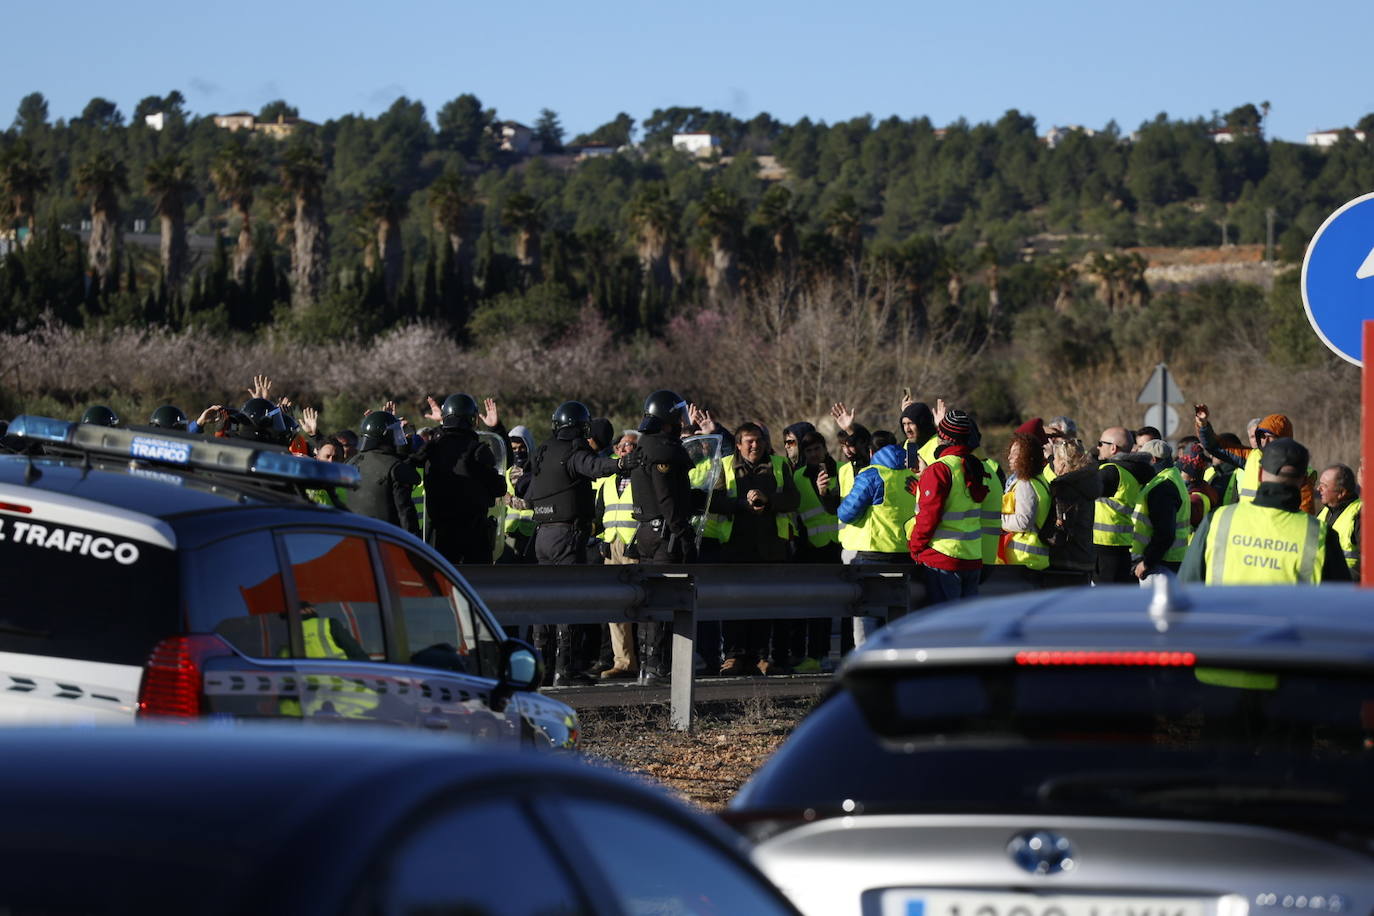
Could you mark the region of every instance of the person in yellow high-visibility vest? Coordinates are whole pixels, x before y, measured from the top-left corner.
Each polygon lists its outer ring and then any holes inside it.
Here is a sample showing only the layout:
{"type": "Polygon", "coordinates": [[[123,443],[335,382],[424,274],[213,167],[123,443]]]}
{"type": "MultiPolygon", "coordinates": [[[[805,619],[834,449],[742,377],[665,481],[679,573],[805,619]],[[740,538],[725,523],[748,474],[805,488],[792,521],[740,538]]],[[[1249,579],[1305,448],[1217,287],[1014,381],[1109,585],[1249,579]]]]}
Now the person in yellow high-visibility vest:
{"type": "Polygon", "coordinates": [[[975,430],[972,420],[964,410],[946,410],[937,427],[938,445],[935,459],[922,472],[917,483],[918,506],[908,545],[909,555],[920,566],[926,589],[927,605],[977,596],[982,564],[982,506],[990,492],[986,467],[973,454],[969,441],[975,430]]]}
{"type": "Polygon", "coordinates": [[[1264,447],[1254,499],[1224,506],[1204,520],[1185,557],[1179,577],[1186,581],[1200,581],[1210,585],[1313,584],[1350,581],[1350,571],[1342,552],[1339,535],[1318,519],[1301,511],[1303,484],[1307,477],[1309,450],[1289,437],[1269,440],[1264,447]]]}
{"type": "Polygon", "coordinates": [[[1343,556],[1354,580],[1360,581],[1360,545],[1362,505],[1360,490],[1354,471],[1348,465],[1334,464],[1324,470],[1318,479],[1317,490],[1324,506],[1317,518],[1337,534],[1343,556]]]}
{"type": "Polygon", "coordinates": [[[1164,439],[1151,439],[1139,446],[1140,451],[1151,456],[1155,474],[1141,489],[1139,500],[1133,512],[1132,572],[1140,580],[1163,570],[1177,572],[1185,555],[1191,531],[1190,521],[1191,503],[1186,485],[1175,463],[1172,449],[1164,439]]]}
{"type": "MultiPolygon", "coordinates": [[[[634,516],[635,502],[630,477],[622,475],[609,475],[598,480],[594,483],[596,532],[603,563],[609,565],[631,565],[639,562],[638,557],[627,556],[627,549],[634,540],[638,524],[634,516]]],[[[612,622],[607,625],[608,645],[602,647],[601,656],[594,668],[601,679],[635,678],[639,675],[639,666],[636,644],[635,624],[630,622],[612,622]]],[[[629,455],[634,449],[639,437],[638,431],[625,430],[612,447],[613,453],[618,456],[629,455]]]]}
{"type": "Polygon", "coordinates": [[[1008,448],[1007,466],[1011,472],[1003,498],[1001,526],[1003,533],[997,556],[998,564],[1023,566],[1029,579],[1038,586],[1044,584],[1041,572],[1049,567],[1049,550],[1040,536],[1052,509],[1048,484],[1043,473],[1045,462],[1043,450],[1048,439],[1038,417],[1016,429],[1008,448]]]}

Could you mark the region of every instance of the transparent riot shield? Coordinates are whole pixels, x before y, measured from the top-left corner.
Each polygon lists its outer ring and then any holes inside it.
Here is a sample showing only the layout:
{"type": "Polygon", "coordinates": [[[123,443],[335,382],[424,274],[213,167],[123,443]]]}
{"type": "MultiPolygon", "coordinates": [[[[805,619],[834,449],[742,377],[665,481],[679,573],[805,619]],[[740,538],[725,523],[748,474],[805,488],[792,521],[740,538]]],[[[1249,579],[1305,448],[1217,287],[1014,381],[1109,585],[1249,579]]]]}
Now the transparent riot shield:
{"type": "MultiPolygon", "coordinates": [[[[493,506],[489,509],[488,516],[494,523],[489,522],[488,526],[491,531],[493,560],[498,559],[504,550],[504,528],[507,505],[506,498],[498,498],[493,506]]],[[[494,459],[496,471],[505,479],[507,448],[507,443],[501,436],[489,431],[478,431],[479,443],[489,446],[494,459]]]]}
{"type": "MultiPolygon", "coordinates": [[[[693,436],[681,441],[694,466],[689,475],[690,482],[694,489],[703,490],[706,494],[708,507],[711,493],[715,490],[721,479],[721,464],[722,436],[718,434],[693,436]]],[[[692,524],[699,548],[706,522],[706,511],[692,515],[692,524]]]]}

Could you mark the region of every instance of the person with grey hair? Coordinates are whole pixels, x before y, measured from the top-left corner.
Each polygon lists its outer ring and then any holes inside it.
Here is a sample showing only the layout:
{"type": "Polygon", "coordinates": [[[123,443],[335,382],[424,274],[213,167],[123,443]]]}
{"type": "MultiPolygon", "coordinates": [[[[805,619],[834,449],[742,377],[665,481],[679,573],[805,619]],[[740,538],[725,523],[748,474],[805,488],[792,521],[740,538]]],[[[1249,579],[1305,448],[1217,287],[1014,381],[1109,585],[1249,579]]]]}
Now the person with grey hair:
{"type": "Polygon", "coordinates": [[[1317,518],[1338,536],[1342,552],[1353,579],[1359,582],[1360,568],[1360,534],[1362,506],[1360,491],[1354,471],[1348,466],[1341,464],[1332,464],[1322,472],[1317,483],[1317,493],[1324,505],[1317,518]]]}
{"type": "Polygon", "coordinates": [[[1144,486],[1133,514],[1132,572],[1140,580],[1164,569],[1177,573],[1186,554],[1190,529],[1191,502],[1181,474],[1174,464],[1172,450],[1164,439],[1152,439],[1142,444],[1140,448],[1156,472],[1144,486]]]}

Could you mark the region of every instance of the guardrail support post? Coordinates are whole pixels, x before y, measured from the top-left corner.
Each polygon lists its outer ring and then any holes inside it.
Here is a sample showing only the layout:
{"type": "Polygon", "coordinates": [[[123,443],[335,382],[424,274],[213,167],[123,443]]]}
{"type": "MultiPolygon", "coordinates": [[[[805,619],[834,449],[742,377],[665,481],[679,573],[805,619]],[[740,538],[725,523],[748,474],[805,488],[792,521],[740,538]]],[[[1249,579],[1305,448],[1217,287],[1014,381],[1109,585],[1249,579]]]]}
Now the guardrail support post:
{"type": "Polygon", "coordinates": [[[696,596],[695,582],[681,593],[683,600],[674,605],[672,621],[672,643],[670,697],[670,724],[673,729],[690,733],[692,728],[695,681],[694,661],[695,655],[696,616],[695,612],[696,596]]]}

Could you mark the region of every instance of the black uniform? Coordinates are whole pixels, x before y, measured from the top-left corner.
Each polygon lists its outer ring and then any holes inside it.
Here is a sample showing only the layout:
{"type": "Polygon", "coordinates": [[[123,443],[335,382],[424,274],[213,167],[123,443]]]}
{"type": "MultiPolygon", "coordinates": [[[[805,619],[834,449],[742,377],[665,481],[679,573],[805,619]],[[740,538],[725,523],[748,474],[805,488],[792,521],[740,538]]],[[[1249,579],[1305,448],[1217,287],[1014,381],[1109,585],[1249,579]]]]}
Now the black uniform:
{"type": "MultiPolygon", "coordinates": [[[[633,547],[643,564],[689,563],[696,559],[697,549],[695,534],[690,522],[693,512],[704,509],[705,493],[692,488],[689,476],[694,466],[679,437],[670,430],[643,434],[638,443],[631,475],[635,517],[638,522],[633,547]]],[[[669,670],[668,646],[672,624],[646,623],[639,626],[641,667],[645,679],[666,677],[669,670]]],[[[716,651],[709,643],[718,631],[715,626],[699,631],[701,651],[709,666],[716,651]]]]}
{"type": "MultiPolygon", "coordinates": [[[[587,546],[592,528],[595,502],[592,487],[593,480],[618,472],[619,464],[615,458],[599,458],[575,428],[561,430],[537,448],[530,462],[530,471],[517,482],[517,493],[532,506],[536,527],[534,542],[536,561],[542,565],[571,565],[587,563],[587,546]]],[[[558,625],[556,632],[555,674],[565,678],[579,676],[594,663],[599,644],[599,628],[596,624],[558,625]]]]}
{"type": "Polygon", "coordinates": [[[416,469],[390,445],[384,445],[355,454],[347,463],[358,468],[361,478],[358,490],[346,497],[349,508],[356,513],[389,522],[419,536],[418,518],[412,499],[413,488],[421,481],[416,469]]]}
{"type": "Polygon", "coordinates": [[[494,540],[494,521],[487,512],[506,491],[505,480],[496,469],[495,458],[489,446],[471,429],[443,429],[427,444],[419,457],[424,469],[425,505],[435,548],[453,563],[491,563],[494,540]]]}

